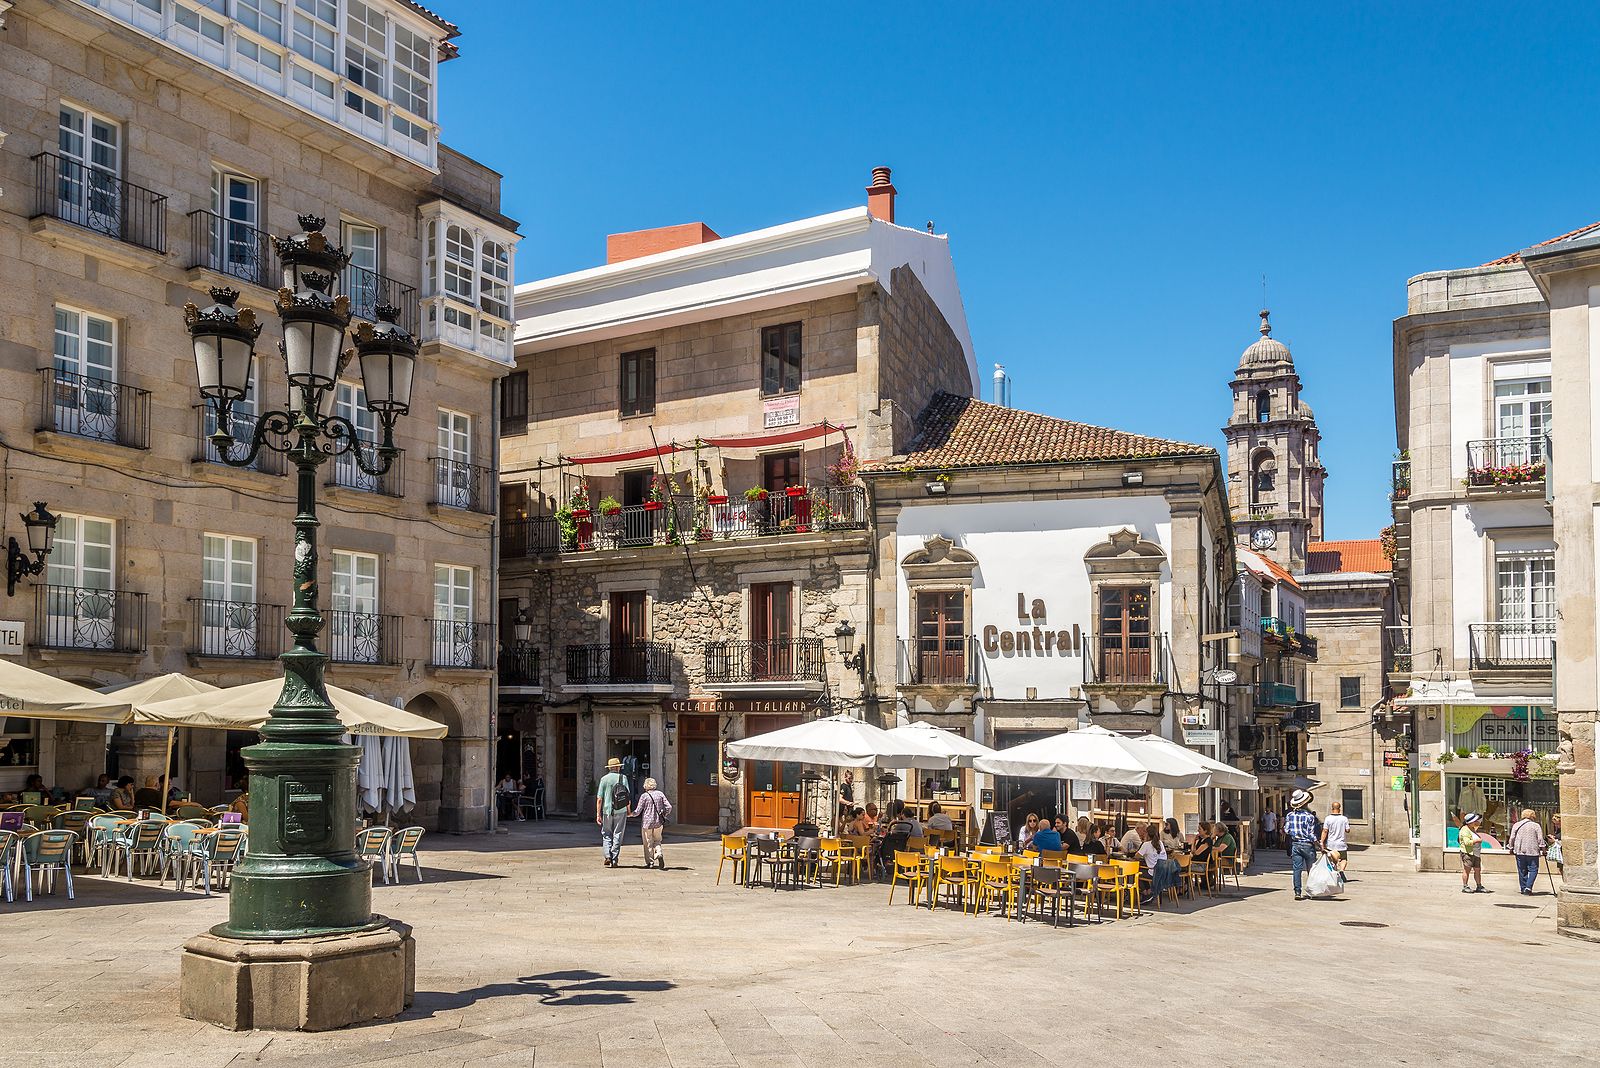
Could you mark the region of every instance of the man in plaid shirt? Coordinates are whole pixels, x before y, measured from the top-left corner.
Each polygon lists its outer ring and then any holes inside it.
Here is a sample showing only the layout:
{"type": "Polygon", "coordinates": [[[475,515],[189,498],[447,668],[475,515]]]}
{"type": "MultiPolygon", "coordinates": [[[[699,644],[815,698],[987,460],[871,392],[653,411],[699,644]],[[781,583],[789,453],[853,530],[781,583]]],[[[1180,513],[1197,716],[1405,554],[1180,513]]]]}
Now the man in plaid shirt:
{"type": "Polygon", "coordinates": [[[1302,883],[1304,874],[1309,871],[1316,858],[1317,818],[1309,807],[1313,799],[1308,791],[1296,789],[1290,799],[1290,811],[1283,821],[1283,832],[1288,842],[1293,874],[1293,887],[1296,900],[1303,900],[1302,883]]]}

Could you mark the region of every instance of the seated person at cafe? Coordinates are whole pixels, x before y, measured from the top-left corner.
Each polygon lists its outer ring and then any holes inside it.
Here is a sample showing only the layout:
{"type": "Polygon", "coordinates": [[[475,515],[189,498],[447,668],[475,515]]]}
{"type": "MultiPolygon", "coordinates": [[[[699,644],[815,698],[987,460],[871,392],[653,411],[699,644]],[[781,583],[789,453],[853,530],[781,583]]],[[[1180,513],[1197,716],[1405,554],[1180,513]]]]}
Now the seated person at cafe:
{"type": "Polygon", "coordinates": [[[46,787],[42,776],[36,773],[27,776],[21,792],[25,799],[37,804],[49,804],[53,802],[52,791],[46,787]],[[33,795],[37,795],[36,799],[33,795]]]}
{"type": "Polygon", "coordinates": [[[1161,842],[1163,848],[1170,854],[1187,851],[1188,845],[1182,835],[1178,824],[1175,818],[1167,817],[1162,825],[1161,842]]]}
{"type": "Polygon", "coordinates": [[[1039,818],[1036,813],[1030,812],[1026,815],[1024,822],[1017,832],[1017,847],[1019,852],[1032,848],[1032,840],[1039,827],[1039,818]]]}
{"type": "Polygon", "coordinates": [[[1171,868],[1172,863],[1161,843],[1161,827],[1155,823],[1151,823],[1142,828],[1142,842],[1137,854],[1143,865],[1143,874],[1150,882],[1150,893],[1143,900],[1148,901],[1172,885],[1171,868]]]}
{"type": "Polygon", "coordinates": [[[909,837],[922,837],[924,832],[921,824],[902,800],[897,799],[891,803],[891,824],[888,834],[893,835],[904,833],[909,837]]]}
{"type": "Polygon", "coordinates": [[[1047,850],[1060,852],[1063,848],[1062,837],[1051,824],[1041,820],[1037,829],[1033,834],[1031,844],[1032,849],[1042,851],[1047,850]]]}
{"type": "Polygon", "coordinates": [[[1072,828],[1064,815],[1058,815],[1055,820],[1055,829],[1062,841],[1064,850],[1073,854],[1080,854],[1082,850],[1082,841],[1072,828]]]}
{"type": "Polygon", "coordinates": [[[162,807],[161,780],[156,776],[150,776],[146,778],[144,786],[134,793],[134,807],[141,809],[158,809],[162,807]]]}
{"type": "Polygon", "coordinates": [[[928,816],[926,827],[931,830],[950,831],[954,830],[953,822],[950,816],[943,812],[939,802],[930,802],[928,809],[928,816]]]}
{"type": "Polygon", "coordinates": [[[1101,825],[1097,825],[1098,835],[1105,853],[1109,856],[1118,852],[1120,848],[1120,842],[1112,825],[1108,823],[1101,825]]]}
{"type": "Polygon", "coordinates": [[[134,792],[132,788],[135,779],[129,776],[123,776],[117,780],[115,789],[111,792],[108,802],[111,809],[119,811],[132,811],[135,807],[134,792]]]}
{"type": "Polygon", "coordinates": [[[1107,850],[1103,840],[1103,830],[1098,823],[1093,823],[1086,817],[1080,817],[1078,824],[1078,831],[1081,843],[1081,853],[1086,856],[1105,855],[1107,850]]]}
{"type": "Polygon", "coordinates": [[[1118,843],[1118,847],[1125,856],[1132,857],[1137,853],[1143,841],[1141,830],[1131,825],[1127,832],[1123,835],[1118,843]]]}
{"type": "Polygon", "coordinates": [[[104,806],[108,805],[113,789],[112,779],[109,775],[101,774],[97,779],[95,787],[87,791],[87,795],[93,797],[98,805],[104,806]]]}
{"type": "Polygon", "coordinates": [[[1208,862],[1213,849],[1213,840],[1211,836],[1211,824],[1207,821],[1201,821],[1198,826],[1196,835],[1192,848],[1191,858],[1197,862],[1208,862]]]}
{"type": "Polygon", "coordinates": [[[865,815],[868,823],[869,831],[876,831],[879,821],[880,811],[876,802],[868,802],[865,806],[865,815]]]}
{"type": "Polygon", "coordinates": [[[1213,824],[1213,843],[1215,852],[1221,857],[1226,858],[1236,856],[1238,852],[1238,844],[1231,828],[1225,823],[1220,824],[1213,824]]]}
{"type": "Polygon", "coordinates": [[[869,821],[863,808],[855,806],[851,811],[851,817],[846,827],[846,833],[853,835],[867,835],[871,833],[872,825],[869,821]]]}

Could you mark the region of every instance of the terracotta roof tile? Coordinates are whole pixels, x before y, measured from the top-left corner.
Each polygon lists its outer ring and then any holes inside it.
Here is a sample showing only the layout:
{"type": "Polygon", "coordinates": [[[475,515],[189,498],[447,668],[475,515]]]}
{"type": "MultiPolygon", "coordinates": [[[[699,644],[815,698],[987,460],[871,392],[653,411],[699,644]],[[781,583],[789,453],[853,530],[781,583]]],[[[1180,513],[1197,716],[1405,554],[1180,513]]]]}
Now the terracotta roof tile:
{"type": "Polygon", "coordinates": [[[1259,575],[1264,574],[1269,576],[1275,581],[1280,582],[1296,589],[1300,589],[1300,584],[1289,571],[1271,558],[1254,551],[1240,548],[1237,553],[1242,564],[1259,575]]]}
{"type": "Polygon", "coordinates": [[[1383,554],[1381,540],[1375,539],[1310,542],[1307,548],[1307,574],[1362,573],[1391,573],[1393,568],[1392,561],[1383,554]]]}
{"type": "Polygon", "coordinates": [[[898,470],[908,464],[921,470],[1184,456],[1213,456],[1216,450],[1206,446],[1146,436],[1009,408],[941,391],[936,393],[917,419],[918,430],[906,455],[864,466],[865,472],[898,470]]]}
{"type": "MultiPolygon", "coordinates": [[[[1600,222],[1595,222],[1558,236],[1538,243],[1529,247],[1538,248],[1590,234],[1600,228],[1600,222]]],[[[1521,262],[1520,251],[1480,265],[1485,267],[1515,264],[1521,262]]]]}

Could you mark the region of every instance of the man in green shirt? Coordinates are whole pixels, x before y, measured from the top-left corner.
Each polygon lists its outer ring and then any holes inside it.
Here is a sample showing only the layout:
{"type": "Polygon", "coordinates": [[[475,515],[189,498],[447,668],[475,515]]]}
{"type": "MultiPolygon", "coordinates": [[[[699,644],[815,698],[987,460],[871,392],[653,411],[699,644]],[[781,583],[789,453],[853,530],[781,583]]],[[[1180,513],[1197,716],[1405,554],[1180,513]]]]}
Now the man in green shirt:
{"type": "Polygon", "coordinates": [[[601,828],[604,863],[608,868],[617,866],[632,800],[627,779],[622,773],[622,765],[619,758],[613,757],[607,760],[607,772],[597,784],[595,803],[596,822],[601,828]]]}

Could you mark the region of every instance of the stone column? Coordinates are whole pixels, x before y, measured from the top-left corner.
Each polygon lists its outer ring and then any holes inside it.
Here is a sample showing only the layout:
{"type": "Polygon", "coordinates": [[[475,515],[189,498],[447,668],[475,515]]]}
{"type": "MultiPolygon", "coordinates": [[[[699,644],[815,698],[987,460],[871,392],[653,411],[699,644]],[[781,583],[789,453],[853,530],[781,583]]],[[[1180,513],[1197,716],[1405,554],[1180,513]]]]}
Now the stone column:
{"type": "Polygon", "coordinates": [[[1558,719],[1561,742],[1560,808],[1562,821],[1563,878],[1557,904],[1557,929],[1567,935],[1600,942],[1600,877],[1596,806],[1596,712],[1561,710],[1558,719]]]}

